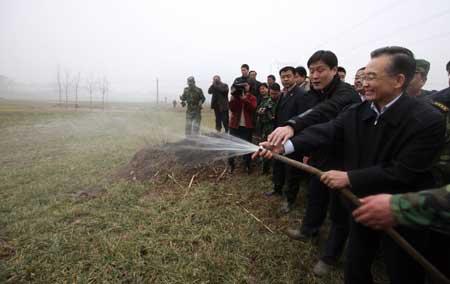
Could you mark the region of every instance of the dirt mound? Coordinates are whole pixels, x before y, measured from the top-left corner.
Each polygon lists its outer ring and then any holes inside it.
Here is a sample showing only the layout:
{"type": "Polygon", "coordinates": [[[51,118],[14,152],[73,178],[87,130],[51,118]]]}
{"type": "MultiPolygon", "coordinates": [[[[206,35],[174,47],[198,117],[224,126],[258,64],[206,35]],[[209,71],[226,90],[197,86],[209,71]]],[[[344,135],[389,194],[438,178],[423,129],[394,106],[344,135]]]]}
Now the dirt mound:
{"type": "MultiPolygon", "coordinates": [[[[227,156],[231,152],[219,151],[217,149],[207,150],[211,148],[204,145],[207,137],[215,139],[219,138],[222,144],[225,138],[225,144],[236,139],[228,134],[210,133],[203,139],[194,138],[186,139],[173,143],[166,143],[161,145],[149,146],[138,151],[126,166],[120,169],[116,177],[120,179],[143,181],[154,180],[164,182],[169,180],[183,187],[195,181],[207,180],[217,182],[222,179],[226,179],[228,175],[227,156]]],[[[244,172],[241,158],[236,158],[236,169],[234,174],[241,174],[244,172]]],[[[257,172],[256,168],[259,163],[253,162],[254,172],[257,172]]]]}
{"type": "Polygon", "coordinates": [[[163,145],[146,147],[137,152],[128,164],[118,172],[118,178],[141,181],[150,180],[165,180],[170,179],[178,182],[189,180],[195,175],[196,180],[203,180],[208,179],[213,180],[225,175],[227,163],[223,160],[209,162],[214,159],[213,153],[205,151],[188,151],[179,149],[179,143],[186,143],[184,140],[176,143],[168,143],[163,145]]]}

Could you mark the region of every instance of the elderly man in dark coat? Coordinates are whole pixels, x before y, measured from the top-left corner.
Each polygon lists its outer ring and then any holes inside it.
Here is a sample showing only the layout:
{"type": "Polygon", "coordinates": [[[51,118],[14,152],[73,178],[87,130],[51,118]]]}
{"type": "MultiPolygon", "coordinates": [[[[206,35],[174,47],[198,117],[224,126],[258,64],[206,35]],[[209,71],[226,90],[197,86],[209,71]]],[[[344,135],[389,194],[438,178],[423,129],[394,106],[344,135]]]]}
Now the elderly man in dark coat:
{"type": "Polygon", "coordinates": [[[220,132],[223,126],[225,132],[228,132],[228,113],[229,109],[228,100],[228,94],[229,90],[228,85],[222,82],[220,76],[214,75],[212,85],[208,88],[208,93],[212,95],[211,102],[211,107],[214,111],[215,117],[215,126],[217,131],[220,132]]]}

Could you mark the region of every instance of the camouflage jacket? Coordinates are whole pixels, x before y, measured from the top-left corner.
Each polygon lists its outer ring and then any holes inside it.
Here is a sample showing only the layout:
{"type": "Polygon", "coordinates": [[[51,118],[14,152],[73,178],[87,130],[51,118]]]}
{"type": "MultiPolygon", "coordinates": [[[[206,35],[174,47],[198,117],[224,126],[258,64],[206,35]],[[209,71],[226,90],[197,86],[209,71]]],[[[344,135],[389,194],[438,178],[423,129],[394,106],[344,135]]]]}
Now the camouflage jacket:
{"type": "Polygon", "coordinates": [[[268,135],[272,132],[273,128],[273,123],[275,111],[275,104],[270,97],[266,97],[261,99],[256,111],[257,118],[256,122],[256,126],[258,133],[261,137],[264,142],[268,135]]]}
{"type": "Polygon", "coordinates": [[[275,111],[274,107],[274,103],[270,97],[266,97],[261,99],[261,101],[258,106],[256,112],[258,121],[262,124],[272,124],[274,117],[274,111],[275,111]]]}
{"type": "Polygon", "coordinates": [[[435,184],[432,186],[437,188],[450,184],[450,122],[449,107],[437,101],[433,101],[432,105],[439,109],[446,119],[446,134],[445,145],[442,149],[438,159],[436,163],[431,170],[435,181],[435,184]]]}
{"type": "Polygon", "coordinates": [[[187,104],[187,112],[191,113],[196,112],[200,112],[202,108],[202,105],[206,99],[201,88],[194,86],[192,87],[187,87],[185,88],[183,93],[180,97],[180,98],[182,105],[187,104]]]}
{"type": "Polygon", "coordinates": [[[450,234],[450,186],[446,186],[438,189],[434,189],[412,193],[401,194],[393,195],[391,199],[391,208],[395,217],[396,221],[400,224],[415,227],[428,227],[431,229],[450,234]]]}

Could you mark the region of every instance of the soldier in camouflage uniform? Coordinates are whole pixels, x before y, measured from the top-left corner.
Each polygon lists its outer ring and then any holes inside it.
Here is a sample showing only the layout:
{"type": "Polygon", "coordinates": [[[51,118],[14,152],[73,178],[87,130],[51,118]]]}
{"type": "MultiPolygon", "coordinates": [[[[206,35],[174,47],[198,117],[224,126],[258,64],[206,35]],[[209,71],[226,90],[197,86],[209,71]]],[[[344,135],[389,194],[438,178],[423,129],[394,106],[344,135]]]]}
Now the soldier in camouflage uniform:
{"type": "Polygon", "coordinates": [[[274,108],[274,103],[269,95],[268,91],[268,87],[266,83],[262,83],[259,90],[262,96],[261,100],[257,108],[257,126],[258,132],[261,141],[266,141],[268,136],[273,130],[274,108]]]}
{"type": "Polygon", "coordinates": [[[424,228],[432,229],[428,233],[428,245],[425,256],[430,262],[448,278],[450,278],[450,248],[449,244],[450,240],[450,186],[446,186],[441,188],[422,191],[418,192],[392,195],[388,194],[381,194],[371,196],[361,199],[362,205],[352,213],[357,221],[374,229],[383,229],[391,227],[397,224],[419,229],[424,228]]]}
{"type": "Polygon", "coordinates": [[[201,89],[195,85],[195,80],[193,76],[189,76],[187,80],[188,87],[185,88],[183,94],[180,96],[181,104],[183,107],[187,105],[186,118],[186,125],[185,132],[186,136],[197,135],[199,132],[201,120],[201,113],[202,105],[205,100],[202,89],[201,89]]]}
{"type": "Polygon", "coordinates": [[[419,226],[424,227],[428,227],[435,230],[450,234],[450,186],[446,186],[441,188],[423,191],[416,193],[412,193],[393,195],[390,202],[391,209],[395,219],[398,224],[416,227],[419,226]]]}
{"type": "Polygon", "coordinates": [[[357,222],[359,222],[375,229],[383,229],[388,228],[397,224],[415,227],[428,227],[445,233],[450,235],[450,186],[446,186],[441,188],[409,193],[392,195],[388,194],[381,194],[369,196],[361,199],[362,205],[353,212],[357,222]]]}
{"type": "Polygon", "coordinates": [[[421,59],[416,59],[416,67],[415,74],[410,83],[408,86],[407,91],[406,93],[410,96],[421,97],[425,97],[436,91],[423,90],[423,86],[425,85],[430,68],[430,64],[427,60],[421,59]]]}
{"type": "MultiPolygon", "coordinates": [[[[275,108],[274,107],[274,103],[269,95],[268,85],[266,83],[262,83],[259,88],[259,92],[261,95],[261,100],[257,108],[256,115],[257,115],[256,120],[256,130],[259,137],[259,142],[266,141],[269,134],[273,131],[274,115],[275,108]]],[[[263,174],[269,174],[270,170],[270,160],[266,159],[262,159],[263,174]]]]}

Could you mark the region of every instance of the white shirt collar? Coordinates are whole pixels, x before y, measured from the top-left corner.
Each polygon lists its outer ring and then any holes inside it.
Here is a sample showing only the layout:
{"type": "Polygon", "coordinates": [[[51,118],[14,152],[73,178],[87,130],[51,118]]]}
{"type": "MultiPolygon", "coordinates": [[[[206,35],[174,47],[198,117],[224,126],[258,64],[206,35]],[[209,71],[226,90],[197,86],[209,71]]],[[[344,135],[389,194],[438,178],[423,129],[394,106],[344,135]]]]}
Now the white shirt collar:
{"type": "Polygon", "coordinates": [[[400,93],[400,95],[399,95],[390,102],[381,108],[379,111],[374,102],[371,103],[371,108],[377,115],[378,116],[382,115],[385,111],[395,103],[403,94],[404,93],[400,93]]]}
{"type": "Polygon", "coordinates": [[[364,102],[366,100],[365,96],[360,93],[357,94],[360,96],[361,102],[364,102]]]}
{"type": "Polygon", "coordinates": [[[382,106],[380,112],[373,101],[370,106],[372,110],[376,113],[377,116],[374,122],[374,125],[378,125],[377,124],[381,115],[399,99],[403,94],[404,93],[400,93],[400,95],[399,95],[390,102],[383,107],[382,106]]]}

